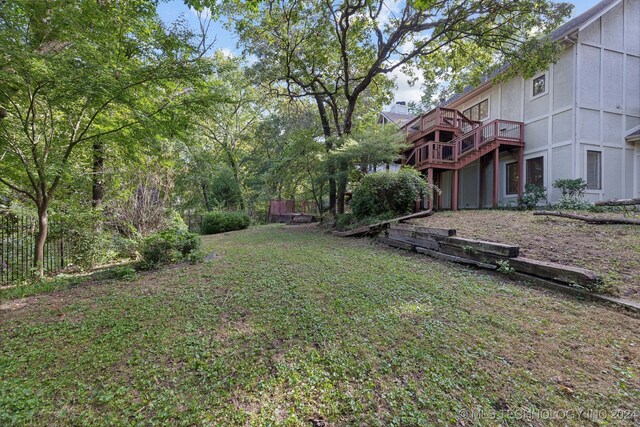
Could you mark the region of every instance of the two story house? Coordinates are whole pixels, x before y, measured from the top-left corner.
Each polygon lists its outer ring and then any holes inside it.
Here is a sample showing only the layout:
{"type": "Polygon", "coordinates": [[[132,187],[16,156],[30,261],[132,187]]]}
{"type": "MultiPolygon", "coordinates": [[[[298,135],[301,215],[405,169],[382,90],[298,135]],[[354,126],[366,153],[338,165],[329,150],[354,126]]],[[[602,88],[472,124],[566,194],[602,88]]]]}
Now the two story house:
{"type": "Polygon", "coordinates": [[[590,201],[640,197],[640,7],[640,0],[604,0],[559,28],[551,35],[564,49],[558,61],[530,78],[517,77],[498,84],[488,80],[476,87],[471,87],[443,103],[439,107],[412,120],[402,127],[412,147],[405,154],[405,162],[422,171],[441,188],[442,193],[433,203],[442,209],[497,207],[515,204],[526,182],[547,187],[549,202],[559,201],[560,193],[551,186],[555,180],[563,178],[583,178],[589,186],[585,196],[590,201]]]}

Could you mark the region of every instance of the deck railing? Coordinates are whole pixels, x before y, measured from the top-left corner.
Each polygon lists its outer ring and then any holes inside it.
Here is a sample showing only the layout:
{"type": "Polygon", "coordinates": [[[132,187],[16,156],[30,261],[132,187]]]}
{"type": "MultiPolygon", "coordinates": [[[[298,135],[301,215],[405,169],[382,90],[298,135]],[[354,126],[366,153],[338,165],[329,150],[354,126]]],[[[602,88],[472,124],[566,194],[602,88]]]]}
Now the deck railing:
{"type": "Polygon", "coordinates": [[[424,131],[428,131],[438,126],[457,129],[463,132],[467,132],[473,129],[481,126],[481,122],[470,120],[463,114],[457,110],[448,108],[436,108],[425,114],[416,118],[403,127],[406,135],[411,135],[417,132],[424,131]]]}
{"type": "Polygon", "coordinates": [[[454,163],[468,154],[478,150],[484,145],[497,139],[518,142],[523,142],[523,123],[506,120],[494,120],[482,126],[473,129],[449,142],[438,142],[430,141],[415,147],[411,152],[407,158],[406,163],[417,166],[427,162],[448,163],[454,163]]]}

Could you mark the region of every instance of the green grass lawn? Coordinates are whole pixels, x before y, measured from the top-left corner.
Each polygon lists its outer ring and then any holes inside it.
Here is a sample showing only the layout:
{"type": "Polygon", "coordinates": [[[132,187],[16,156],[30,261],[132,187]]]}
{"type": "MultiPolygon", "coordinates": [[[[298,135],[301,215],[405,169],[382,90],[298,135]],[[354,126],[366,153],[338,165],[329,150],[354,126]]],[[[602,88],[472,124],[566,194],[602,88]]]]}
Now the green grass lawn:
{"type": "Polygon", "coordinates": [[[531,289],[493,275],[389,249],[366,240],[341,239],[304,227],[268,226],[205,238],[205,245],[222,256],[200,265],[186,265],[142,275],[135,280],[98,282],[20,300],[0,311],[0,425],[323,425],[391,426],[436,425],[523,425],[548,425],[633,424],[627,412],[640,408],[640,320],[605,307],[531,289]],[[474,421],[469,414],[483,415],[474,421]]]}

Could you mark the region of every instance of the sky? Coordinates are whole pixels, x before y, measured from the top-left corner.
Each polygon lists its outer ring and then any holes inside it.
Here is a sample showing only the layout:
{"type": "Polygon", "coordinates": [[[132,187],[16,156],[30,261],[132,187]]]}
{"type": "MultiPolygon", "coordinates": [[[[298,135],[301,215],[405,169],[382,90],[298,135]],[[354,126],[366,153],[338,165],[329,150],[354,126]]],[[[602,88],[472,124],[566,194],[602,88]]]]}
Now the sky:
{"type": "MultiPolygon", "coordinates": [[[[160,3],[158,7],[158,12],[160,16],[166,23],[170,23],[182,18],[194,29],[199,29],[197,16],[195,12],[187,7],[182,0],[168,0],[170,1],[160,3]]],[[[214,50],[220,50],[227,55],[238,55],[241,53],[237,47],[237,38],[233,33],[226,30],[220,22],[214,22],[211,26],[208,35],[211,42],[215,38],[214,50]]],[[[392,77],[395,78],[397,88],[394,95],[394,103],[397,101],[419,101],[422,93],[420,88],[421,82],[421,78],[411,87],[407,82],[407,77],[403,74],[401,70],[397,70],[392,73],[392,77]]],[[[570,2],[575,5],[572,15],[573,18],[585,11],[599,2],[599,0],[576,0],[570,2]]]]}

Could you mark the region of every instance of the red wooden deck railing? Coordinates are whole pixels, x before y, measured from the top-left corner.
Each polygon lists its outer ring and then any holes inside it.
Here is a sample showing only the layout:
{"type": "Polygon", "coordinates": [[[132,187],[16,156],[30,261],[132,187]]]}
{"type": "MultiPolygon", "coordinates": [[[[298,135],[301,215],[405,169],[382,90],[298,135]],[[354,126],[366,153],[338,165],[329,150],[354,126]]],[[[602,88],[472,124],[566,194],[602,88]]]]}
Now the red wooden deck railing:
{"type": "Polygon", "coordinates": [[[446,108],[436,108],[406,124],[403,130],[406,135],[410,135],[420,131],[428,131],[439,126],[449,128],[456,129],[462,132],[467,132],[475,128],[480,127],[481,122],[471,120],[457,110],[446,108]]]}
{"type": "Polygon", "coordinates": [[[487,143],[497,140],[505,142],[523,143],[523,135],[524,127],[523,123],[519,122],[498,119],[481,126],[472,129],[449,142],[438,142],[430,141],[416,146],[407,157],[406,163],[416,166],[426,163],[456,163],[463,157],[478,150],[487,143]]]}

